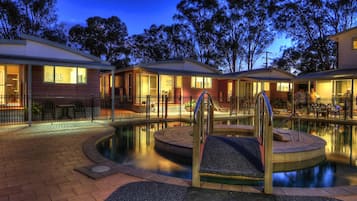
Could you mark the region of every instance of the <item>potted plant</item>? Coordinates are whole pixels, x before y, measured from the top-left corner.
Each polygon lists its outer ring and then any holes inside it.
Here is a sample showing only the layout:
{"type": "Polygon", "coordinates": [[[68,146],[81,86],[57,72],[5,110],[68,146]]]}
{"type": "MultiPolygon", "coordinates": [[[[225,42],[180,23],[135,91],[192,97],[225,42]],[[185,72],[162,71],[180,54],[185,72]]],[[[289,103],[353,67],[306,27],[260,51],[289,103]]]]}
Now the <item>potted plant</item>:
{"type": "MultiPolygon", "coordinates": [[[[40,113],[41,115],[42,108],[43,107],[39,104],[35,102],[33,103],[32,104],[32,116],[33,120],[39,119],[40,113]]],[[[26,107],[24,108],[25,112],[25,120],[29,120],[27,119],[28,115],[28,108],[26,107]]]]}
{"type": "Polygon", "coordinates": [[[195,109],[196,105],[196,102],[193,98],[192,100],[187,102],[184,104],[185,108],[186,111],[189,112],[193,111],[195,109]]]}

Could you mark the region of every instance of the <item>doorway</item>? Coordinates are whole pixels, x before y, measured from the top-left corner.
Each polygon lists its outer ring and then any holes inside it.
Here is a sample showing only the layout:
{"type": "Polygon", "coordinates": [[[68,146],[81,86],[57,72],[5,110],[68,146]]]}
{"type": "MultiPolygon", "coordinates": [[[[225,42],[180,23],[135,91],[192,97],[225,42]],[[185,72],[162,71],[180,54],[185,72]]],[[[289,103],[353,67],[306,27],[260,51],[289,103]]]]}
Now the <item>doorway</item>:
{"type": "Polygon", "coordinates": [[[20,106],[21,101],[20,80],[20,69],[18,65],[0,65],[0,105],[11,106],[20,106]]]}

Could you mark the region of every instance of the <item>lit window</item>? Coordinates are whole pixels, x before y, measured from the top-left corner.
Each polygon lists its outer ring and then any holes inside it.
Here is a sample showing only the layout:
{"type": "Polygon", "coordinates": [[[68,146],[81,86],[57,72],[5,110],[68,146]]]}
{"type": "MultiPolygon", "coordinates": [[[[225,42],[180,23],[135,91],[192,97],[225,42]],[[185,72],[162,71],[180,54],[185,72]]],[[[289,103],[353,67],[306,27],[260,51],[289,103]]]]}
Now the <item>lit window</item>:
{"type": "Polygon", "coordinates": [[[282,92],[289,92],[292,87],[292,84],[287,82],[277,82],[277,91],[282,92]]]}
{"type": "Polygon", "coordinates": [[[182,88],[182,76],[176,76],[176,88],[182,88]]]}
{"type": "Polygon", "coordinates": [[[191,88],[212,88],[212,78],[204,77],[200,77],[192,76],[191,79],[191,88]]]}
{"type": "Polygon", "coordinates": [[[87,83],[87,74],[86,76],[87,70],[84,68],[71,67],[57,66],[44,66],[44,82],[58,83],[61,84],[82,84],[87,83]]]}
{"type": "Polygon", "coordinates": [[[77,81],[77,83],[85,84],[87,81],[87,79],[86,68],[78,68],[77,81]]]}
{"type": "Polygon", "coordinates": [[[352,48],[353,50],[357,50],[357,37],[356,37],[352,39],[352,48]]]}
{"type": "Polygon", "coordinates": [[[204,82],[204,88],[212,88],[212,79],[207,77],[205,77],[204,82]]]}
{"type": "Polygon", "coordinates": [[[54,82],[54,67],[52,66],[45,66],[44,69],[44,82],[54,82]]]}

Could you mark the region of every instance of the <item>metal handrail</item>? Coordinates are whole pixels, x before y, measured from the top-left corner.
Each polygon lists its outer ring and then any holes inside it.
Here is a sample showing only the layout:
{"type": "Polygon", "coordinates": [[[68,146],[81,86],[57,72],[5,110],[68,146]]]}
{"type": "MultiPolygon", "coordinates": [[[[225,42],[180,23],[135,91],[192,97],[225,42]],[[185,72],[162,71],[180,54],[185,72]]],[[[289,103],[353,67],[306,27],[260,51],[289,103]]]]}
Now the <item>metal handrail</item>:
{"type": "Polygon", "coordinates": [[[264,146],[264,161],[263,159],[264,165],[264,192],[271,194],[272,192],[272,176],[273,166],[272,161],[273,131],[272,133],[273,127],[273,113],[271,105],[269,99],[264,91],[263,91],[256,95],[256,107],[254,123],[254,130],[255,135],[261,139],[260,143],[264,146]]]}
{"type": "Polygon", "coordinates": [[[192,185],[196,187],[200,187],[200,177],[199,172],[202,153],[203,149],[201,145],[204,144],[207,135],[209,135],[213,130],[213,116],[214,112],[212,99],[210,95],[207,91],[203,91],[197,100],[196,105],[194,110],[193,121],[194,124],[193,129],[193,148],[192,153],[193,151],[192,164],[192,185]],[[206,123],[205,130],[204,128],[205,114],[205,110],[207,110],[206,123]],[[204,107],[206,102],[206,108],[204,107]],[[204,98],[207,97],[207,99],[204,98]],[[207,102],[204,101],[207,100],[207,102]]]}

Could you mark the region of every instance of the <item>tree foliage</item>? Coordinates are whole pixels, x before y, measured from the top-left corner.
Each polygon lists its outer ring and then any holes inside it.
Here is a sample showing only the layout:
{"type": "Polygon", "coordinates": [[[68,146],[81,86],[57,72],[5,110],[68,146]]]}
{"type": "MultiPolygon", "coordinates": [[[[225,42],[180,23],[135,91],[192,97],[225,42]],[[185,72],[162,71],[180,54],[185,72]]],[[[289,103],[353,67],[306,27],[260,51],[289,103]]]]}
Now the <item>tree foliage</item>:
{"type": "Polygon", "coordinates": [[[194,40],[197,54],[201,62],[216,66],[223,66],[228,67],[229,71],[234,72],[244,64],[246,64],[248,70],[253,69],[254,63],[258,58],[273,41],[274,33],[270,25],[269,11],[270,1],[256,0],[253,3],[249,1],[241,1],[229,0],[225,1],[211,0],[196,0],[192,1],[186,0],[182,0],[177,6],[178,12],[175,16],[176,19],[190,27],[191,32],[194,40]]]}
{"type": "Polygon", "coordinates": [[[275,64],[280,67],[284,63],[295,59],[296,64],[295,68],[303,72],[311,72],[325,70],[334,68],[336,60],[336,46],[328,37],[337,33],[348,29],[353,26],[355,17],[357,10],[357,4],[355,0],[316,0],[312,1],[306,0],[295,0],[291,1],[285,1],[276,4],[276,10],[278,11],[272,14],[275,20],[275,28],[286,33],[288,37],[292,39],[293,43],[293,47],[284,52],[283,57],[276,60],[275,64]],[[296,58],[296,54],[289,54],[292,52],[299,52],[300,57],[296,58]],[[291,58],[287,57],[291,55],[291,58]]]}
{"type": "Polygon", "coordinates": [[[86,20],[86,26],[76,25],[71,28],[69,32],[69,39],[71,46],[77,48],[81,50],[87,51],[91,54],[95,56],[100,57],[118,67],[127,66],[129,61],[128,56],[130,52],[127,45],[126,41],[128,36],[127,29],[125,23],[121,21],[118,17],[114,16],[107,18],[97,17],[91,17],[86,20]]]}
{"type": "MultiPolygon", "coordinates": [[[[269,15],[271,7],[271,1],[265,0],[257,0],[253,3],[249,1],[242,1],[228,0],[229,9],[227,11],[229,18],[230,22],[226,23],[231,25],[232,35],[233,36],[228,45],[233,45],[232,50],[238,49],[240,54],[241,59],[243,59],[246,65],[248,70],[253,70],[254,64],[260,55],[270,46],[273,41],[275,35],[274,31],[271,26],[271,21],[269,15]]],[[[235,72],[236,65],[232,65],[232,71],[235,72]]],[[[233,62],[240,57],[232,59],[233,62]]]]}
{"type": "Polygon", "coordinates": [[[195,56],[193,49],[193,45],[191,42],[189,35],[187,35],[186,28],[184,25],[178,24],[174,24],[169,26],[161,25],[160,26],[154,25],[150,26],[150,28],[144,30],[144,33],[131,36],[129,40],[130,44],[132,59],[132,63],[142,63],[149,62],[172,59],[177,58],[194,58],[195,56]]]}
{"type": "Polygon", "coordinates": [[[219,52],[216,46],[220,40],[221,32],[220,34],[219,24],[220,26],[219,20],[223,14],[219,4],[217,0],[183,0],[177,5],[177,9],[178,13],[173,17],[188,27],[188,31],[191,36],[193,40],[195,51],[199,61],[206,64],[211,65],[217,66],[221,59],[219,52]]]}
{"type": "Polygon", "coordinates": [[[22,0],[16,1],[8,0],[4,0],[0,2],[0,34],[1,38],[7,39],[11,39],[18,38],[21,33],[32,35],[64,43],[66,40],[63,27],[65,26],[57,24],[57,18],[55,10],[56,0],[22,0]]]}

